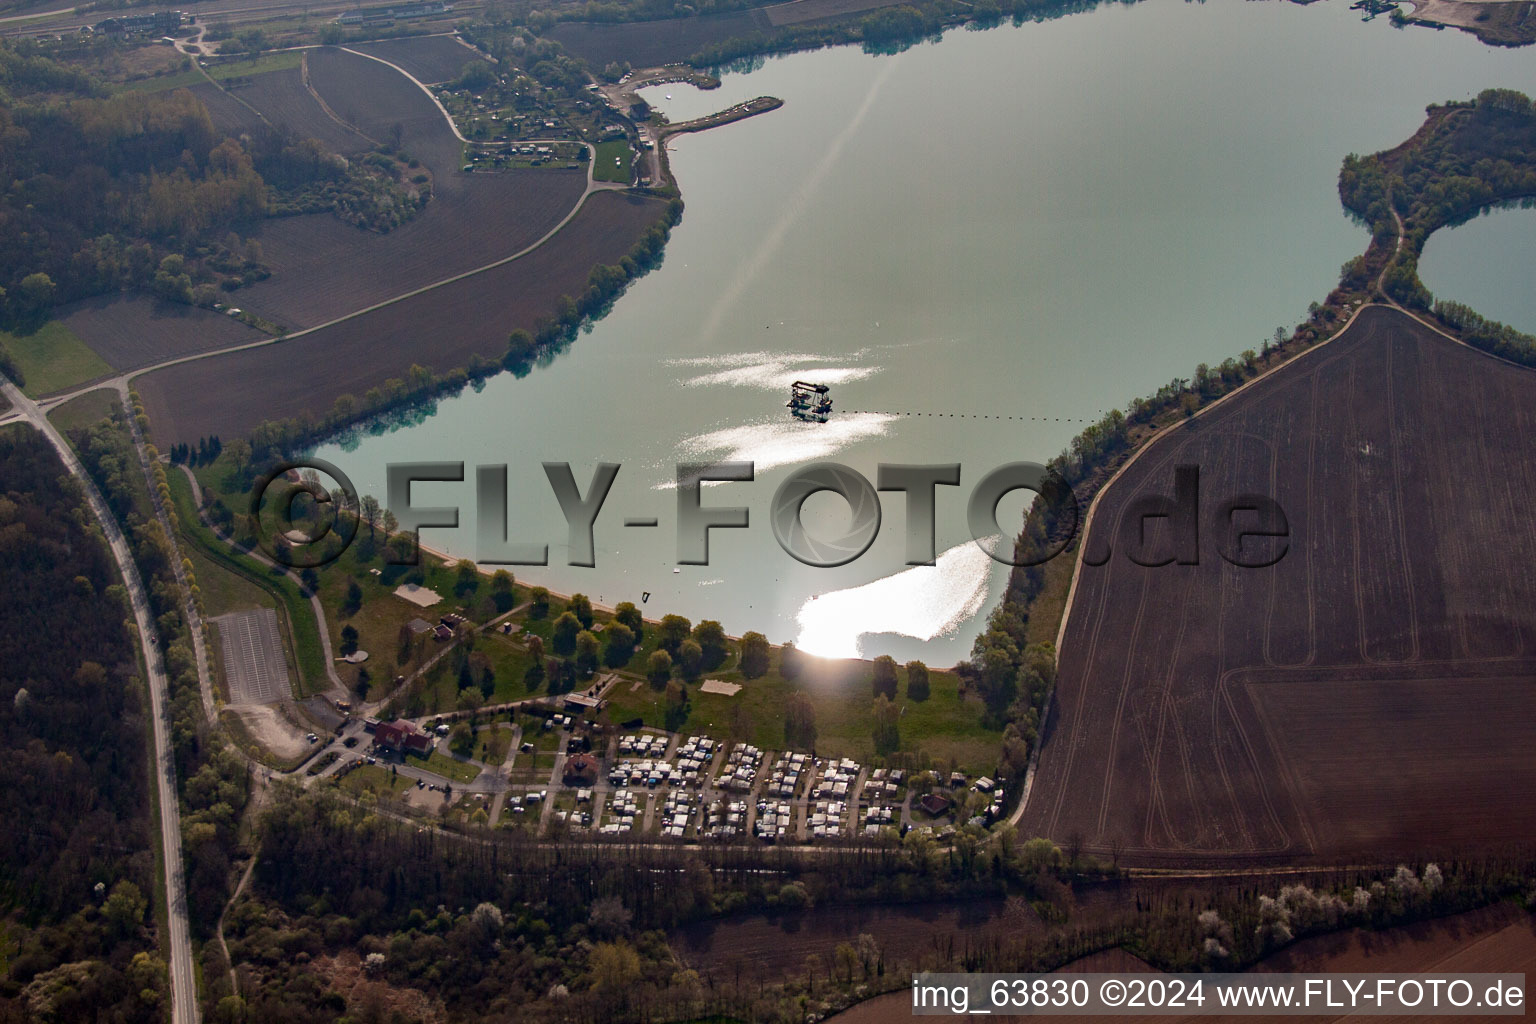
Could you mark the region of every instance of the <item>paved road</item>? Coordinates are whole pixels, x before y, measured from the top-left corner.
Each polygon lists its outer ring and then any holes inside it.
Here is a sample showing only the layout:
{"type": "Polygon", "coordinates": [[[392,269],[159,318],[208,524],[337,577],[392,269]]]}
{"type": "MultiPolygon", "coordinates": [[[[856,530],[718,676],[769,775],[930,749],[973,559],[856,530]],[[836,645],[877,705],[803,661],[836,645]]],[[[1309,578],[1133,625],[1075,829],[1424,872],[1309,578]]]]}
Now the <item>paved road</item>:
{"type": "Polygon", "coordinates": [[[169,733],[168,679],[158,649],[147,640],[153,636],[153,619],[145,589],[126,542],[114,518],[70,446],[38,407],[9,381],[0,376],[0,388],[16,410],[51,442],[68,469],[80,482],[122,574],[143,645],[149,685],[162,845],[169,915],[170,977],[172,993],[172,1024],[197,1024],[200,1018],[195,985],[179,821],[179,807],[169,733]]]}

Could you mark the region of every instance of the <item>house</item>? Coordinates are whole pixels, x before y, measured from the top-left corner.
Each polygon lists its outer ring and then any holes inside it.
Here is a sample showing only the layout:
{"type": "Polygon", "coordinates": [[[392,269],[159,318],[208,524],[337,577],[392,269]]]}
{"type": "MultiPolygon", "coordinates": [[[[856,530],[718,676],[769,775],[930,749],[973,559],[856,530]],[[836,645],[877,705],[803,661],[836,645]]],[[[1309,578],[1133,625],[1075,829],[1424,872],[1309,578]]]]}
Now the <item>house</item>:
{"type": "Polygon", "coordinates": [[[581,753],[566,759],[564,767],[564,779],[568,785],[574,785],[582,783],[589,785],[595,781],[597,777],[599,765],[597,758],[587,753],[581,753]]]}
{"type": "Polygon", "coordinates": [[[424,756],[430,754],[434,742],[432,737],[422,732],[412,722],[381,722],[374,731],[374,743],[378,747],[403,753],[416,753],[424,756]]]}
{"type": "Polygon", "coordinates": [[[924,796],[919,802],[920,808],[931,816],[939,816],[948,811],[951,805],[949,798],[941,794],[931,793],[924,796]]]}

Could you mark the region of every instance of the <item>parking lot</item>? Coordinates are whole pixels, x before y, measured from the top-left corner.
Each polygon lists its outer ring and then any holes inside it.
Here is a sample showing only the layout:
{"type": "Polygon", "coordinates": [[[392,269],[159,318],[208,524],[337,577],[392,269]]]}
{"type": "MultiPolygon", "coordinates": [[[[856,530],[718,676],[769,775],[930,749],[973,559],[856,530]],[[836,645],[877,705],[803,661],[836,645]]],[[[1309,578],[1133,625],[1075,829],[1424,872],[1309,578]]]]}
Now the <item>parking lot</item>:
{"type": "Polygon", "coordinates": [[[231,613],[212,619],[217,628],[225,677],[228,683],[231,705],[268,704],[287,699],[292,696],[276,613],[268,607],[251,611],[231,613]]]}

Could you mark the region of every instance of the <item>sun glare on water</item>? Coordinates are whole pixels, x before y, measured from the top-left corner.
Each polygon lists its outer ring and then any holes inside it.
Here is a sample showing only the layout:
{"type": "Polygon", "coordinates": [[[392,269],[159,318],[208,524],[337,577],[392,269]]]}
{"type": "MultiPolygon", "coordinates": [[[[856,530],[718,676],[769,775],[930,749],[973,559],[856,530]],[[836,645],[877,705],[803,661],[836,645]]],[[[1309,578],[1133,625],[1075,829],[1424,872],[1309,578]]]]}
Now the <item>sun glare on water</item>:
{"type": "Polygon", "coordinates": [[[813,597],[803,604],[796,616],[800,629],[795,646],[806,653],[829,658],[862,658],[861,638],[868,634],[898,634],[926,640],[952,631],[978,613],[986,598],[992,563],[990,553],[1001,538],[992,537],[979,544],[966,541],[941,553],[933,566],[916,566],[870,583],[813,597]]]}

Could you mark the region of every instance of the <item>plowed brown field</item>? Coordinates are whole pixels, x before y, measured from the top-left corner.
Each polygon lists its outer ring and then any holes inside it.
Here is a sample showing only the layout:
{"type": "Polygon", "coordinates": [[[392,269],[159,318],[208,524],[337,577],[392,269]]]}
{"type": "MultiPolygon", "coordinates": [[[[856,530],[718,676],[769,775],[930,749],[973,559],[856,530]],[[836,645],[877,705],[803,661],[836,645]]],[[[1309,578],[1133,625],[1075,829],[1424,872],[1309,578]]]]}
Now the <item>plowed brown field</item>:
{"type": "Polygon", "coordinates": [[[610,23],[560,22],[547,33],[573,54],[584,59],[596,70],[616,61],[626,61],[638,68],[685,62],[706,47],[734,38],[745,39],[769,35],[773,25],[761,10],[638,22],[610,23]]]}
{"type": "Polygon", "coordinates": [[[442,113],[416,85],[383,63],[339,50],[323,49],[308,53],[311,82],[333,111],[376,138],[388,138],[398,121],[405,148],[433,171],[435,196],[417,216],[386,235],[350,227],[328,213],[266,221],[258,237],[272,277],[235,293],[234,302],[290,329],[310,327],[510,255],[540,239],[570,211],[585,188],[585,170],[535,170],[473,175],[460,173],[461,148],[442,113]]]}
{"type": "Polygon", "coordinates": [[[125,371],[177,357],[266,339],[266,335],[230,317],[203,309],[143,297],[108,296],[81,301],[60,312],[59,319],[115,369],[125,371]]]}
{"type": "Polygon", "coordinates": [[[351,155],[373,149],[375,144],[344,125],[327,113],[303,84],[301,68],[288,68],[255,76],[244,82],[233,82],[229,87],[232,95],[259,110],[273,128],[290,133],[297,137],[317,139],[327,150],[345,155],[351,155]]]}
{"type": "MultiPolygon", "coordinates": [[[[1151,445],[1103,495],[1084,543],[1090,552],[1113,548],[1103,567],[1082,566],[1063,640],[1055,702],[1022,829],[1143,863],[1385,856],[1536,839],[1536,651],[1536,524],[1528,512],[1536,495],[1536,375],[1456,345],[1391,309],[1367,309],[1344,336],[1255,384],[1151,445]],[[1139,519],[1129,508],[1142,495],[1170,495],[1177,464],[1199,466],[1199,563],[1145,568],[1129,558],[1139,519]],[[1220,502],[1247,491],[1278,500],[1290,524],[1287,553],[1270,568],[1239,568],[1218,555],[1220,502]]],[[[1171,554],[1166,519],[1149,519],[1143,562],[1171,554]]]]}
{"type": "Polygon", "coordinates": [[[433,36],[395,39],[350,45],[348,48],[380,57],[399,67],[425,84],[437,84],[457,78],[467,63],[484,59],[477,51],[448,36],[433,36]]]}
{"type": "Polygon", "coordinates": [[[356,317],[313,334],[256,349],[212,357],[155,371],[135,380],[161,446],[214,434],[227,438],[243,435],[261,421],[326,411],[339,394],[360,395],[391,377],[402,377],[414,362],[442,372],[465,364],[472,353],[496,360],[505,352],[507,333],[552,312],[559,296],[581,294],[592,265],[617,263],[646,229],[665,214],[663,202],[615,192],[593,194],[574,219],[546,244],[521,259],[356,317]]]}

